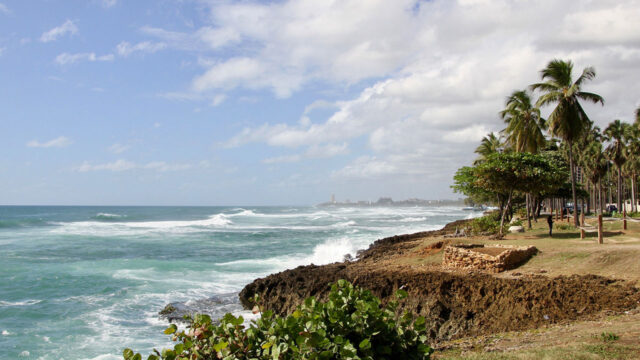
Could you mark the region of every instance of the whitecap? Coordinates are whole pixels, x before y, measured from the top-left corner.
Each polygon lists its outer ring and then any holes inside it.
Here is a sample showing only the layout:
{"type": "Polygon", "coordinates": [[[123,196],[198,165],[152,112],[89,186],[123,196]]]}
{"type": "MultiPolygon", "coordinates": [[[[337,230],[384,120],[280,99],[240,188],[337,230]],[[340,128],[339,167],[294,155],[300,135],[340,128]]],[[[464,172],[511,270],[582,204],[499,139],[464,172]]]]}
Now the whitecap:
{"type": "Polygon", "coordinates": [[[50,231],[54,233],[100,236],[131,235],[142,234],[152,232],[171,232],[175,233],[199,231],[210,228],[223,228],[233,224],[226,214],[215,214],[206,219],[194,220],[158,221],[132,222],[108,222],[88,221],[64,223],[57,223],[61,226],[50,231]]]}
{"type": "Polygon", "coordinates": [[[29,300],[13,302],[5,301],[1,301],[0,299],[0,306],[12,307],[15,306],[28,306],[40,303],[43,300],[29,300]]]}

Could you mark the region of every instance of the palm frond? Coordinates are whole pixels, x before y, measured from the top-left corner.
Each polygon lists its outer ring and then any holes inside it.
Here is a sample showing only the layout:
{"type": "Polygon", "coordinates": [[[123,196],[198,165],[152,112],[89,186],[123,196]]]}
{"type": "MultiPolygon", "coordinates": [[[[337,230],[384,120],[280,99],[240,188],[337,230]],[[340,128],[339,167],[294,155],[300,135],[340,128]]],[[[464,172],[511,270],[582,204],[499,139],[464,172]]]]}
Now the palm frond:
{"type": "Polygon", "coordinates": [[[560,87],[567,88],[572,85],[572,81],[571,76],[573,68],[573,64],[571,60],[565,61],[558,59],[552,59],[547,65],[541,72],[541,77],[543,80],[547,79],[556,84],[560,87]]]}
{"type": "Polygon", "coordinates": [[[600,103],[604,106],[604,100],[600,95],[593,93],[580,91],[575,95],[579,98],[583,100],[590,101],[593,103],[600,103]]]}
{"type": "Polygon", "coordinates": [[[581,75],[575,82],[575,84],[579,87],[581,87],[582,83],[587,80],[592,80],[596,75],[595,68],[591,67],[588,67],[584,69],[581,75]]]}

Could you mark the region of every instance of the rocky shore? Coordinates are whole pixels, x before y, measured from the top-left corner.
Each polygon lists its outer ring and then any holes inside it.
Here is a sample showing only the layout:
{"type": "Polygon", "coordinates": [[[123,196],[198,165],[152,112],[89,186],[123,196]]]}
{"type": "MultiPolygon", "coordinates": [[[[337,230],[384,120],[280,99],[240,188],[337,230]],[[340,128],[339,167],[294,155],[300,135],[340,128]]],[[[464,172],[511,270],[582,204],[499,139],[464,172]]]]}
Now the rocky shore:
{"type": "Polygon", "coordinates": [[[551,277],[540,274],[527,274],[517,278],[500,276],[480,271],[472,271],[446,268],[438,264],[416,266],[406,259],[442,251],[444,241],[446,246],[447,236],[463,226],[465,221],[461,220],[449,224],[440,230],[392,237],[379,240],[358,254],[357,260],[318,266],[313,265],[303,266],[258,279],[247,285],[240,293],[240,300],[245,308],[252,309],[254,296],[258,295],[262,306],[282,315],[291,313],[306,297],[313,296],[322,300],[329,292],[329,284],[339,279],[345,279],[370,290],[384,301],[390,300],[397,289],[405,289],[410,295],[400,303],[400,310],[425,316],[430,328],[430,336],[435,342],[470,336],[536,328],[550,324],[587,319],[603,312],[620,313],[637,307],[640,301],[640,291],[627,282],[594,275],[576,275],[551,277]]]}

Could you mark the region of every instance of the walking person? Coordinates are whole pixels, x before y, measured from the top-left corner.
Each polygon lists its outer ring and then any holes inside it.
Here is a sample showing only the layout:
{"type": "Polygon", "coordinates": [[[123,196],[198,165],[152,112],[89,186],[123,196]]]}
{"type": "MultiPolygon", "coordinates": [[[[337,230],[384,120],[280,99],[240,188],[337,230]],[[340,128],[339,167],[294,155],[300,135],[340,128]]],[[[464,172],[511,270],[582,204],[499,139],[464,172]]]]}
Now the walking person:
{"type": "Polygon", "coordinates": [[[547,221],[549,228],[549,236],[552,237],[553,220],[552,215],[548,215],[547,220],[547,221]]]}

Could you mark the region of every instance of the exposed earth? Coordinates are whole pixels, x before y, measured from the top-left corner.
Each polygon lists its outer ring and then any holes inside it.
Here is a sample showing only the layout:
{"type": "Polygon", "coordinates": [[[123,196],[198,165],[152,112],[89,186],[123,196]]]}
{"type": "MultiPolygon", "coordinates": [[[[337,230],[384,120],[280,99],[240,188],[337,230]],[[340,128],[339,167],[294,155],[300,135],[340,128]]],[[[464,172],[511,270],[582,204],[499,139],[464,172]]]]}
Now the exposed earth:
{"type": "Polygon", "coordinates": [[[501,241],[485,237],[449,237],[464,225],[464,221],[457,221],[440,230],[392,237],[379,240],[360,253],[357,260],[320,266],[304,266],[258,279],[246,286],[239,295],[244,307],[251,308],[255,293],[260,296],[262,306],[279,314],[290,314],[308,295],[322,299],[328,294],[329,284],[339,279],[345,279],[370,290],[384,301],[390,300],[396,290],[403,287],[410,295],[400,303],[401,309],[425,316],[430,327],[431,344],[438,350],[436,358],[521,359],[548,357],[553,358],[640,358],[640,291],[637,287],[640,274],[640,223],[629,223],[629,230],[622,231],[620,222],[606,222],[605,244],[598,245],[593,233],[581,240],[579,232],[567,225],[557,223],[554,238],[548,238],[546,224],[541,221],[525,233],[511,234],[501,241]],[[497,274],[446,268],[441,265],[443,249],[449,244],[472,244],[535,245],[540,253],[518,268],[497,274]],[[608,327],[617,331],[608,335],[597,332],[608,327]],[[552,340],[546,337],[545,333],[554,334],[552,340]]]}

